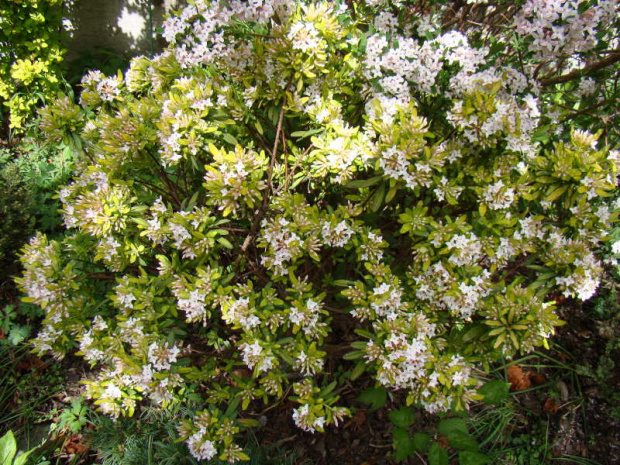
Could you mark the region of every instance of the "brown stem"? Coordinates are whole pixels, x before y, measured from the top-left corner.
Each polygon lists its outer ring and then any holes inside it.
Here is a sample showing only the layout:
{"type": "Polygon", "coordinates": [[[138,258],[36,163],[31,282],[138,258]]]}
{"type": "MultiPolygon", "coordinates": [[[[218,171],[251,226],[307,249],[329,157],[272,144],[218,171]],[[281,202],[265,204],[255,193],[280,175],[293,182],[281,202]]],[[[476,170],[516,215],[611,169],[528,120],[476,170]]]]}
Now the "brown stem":
{"type": "Polygon", "coordinates": [[[540,81],[540,85],[544,87],[567,82],[577,79],[585,75],[609,66],[619,61],[620,61],[620,51],[616,51],[603,59],[590,64],[584,67],[560,76],[542,78],[540,81]]]}
{"type": "Polygon", "coordinates": [[[226,230],[226,231],[231,232],[239,232],[244,233],[250,231],[246,229],[237,228],[221,227],[217,228],[219,229],[226,230]]]}
{"type": "Polygon", "coordinates": [[[106,280],[116,280],[116,276],[111,276],[105,272],[92,272],[94,273],[90,273],[86,274],[85,278],[87,279],[106,280]]]}
{"type": "Polygon", "coordinates": [[[273,149],[271,153],[271,159],[270,164],[268,170],[268,178],[267,182],[268,186],[268,191],[264,193],[263,198],[263,206],[268,202],[269,192],[273,192],[272,178],[274,165],[275,165],[277,155],[277,151],[279,143],[280,134],[282,127],[285,107],[283,103],[280,111],[273,149]]]}
{"type": "Polygon", "coordinates": [[[166,184],[170,192],[169,192],[172,197],[177,205],[180,206],[182,202],[180,200],[176,192],[174,185],[170,179],[164,168],[163,168],[159,162],[149,150],[147,153],[152,160],[153,160],[157,167],[159,171],[162,178],[166,184]]]}
{"type": "MultiPolygon", "coordinates": [[[[598,116],[590,114],[590,110],[591,111],[604,105],[609,102],[605,100],[602,101],[583,109],[575,112],[567,116],[563,121],[564,122],[565,122],[578,116],[586,114],[595,118],[598,116]]],[[[565,109],[572,110],[571,109],[564,106],[560,106],[565,109]]]]}

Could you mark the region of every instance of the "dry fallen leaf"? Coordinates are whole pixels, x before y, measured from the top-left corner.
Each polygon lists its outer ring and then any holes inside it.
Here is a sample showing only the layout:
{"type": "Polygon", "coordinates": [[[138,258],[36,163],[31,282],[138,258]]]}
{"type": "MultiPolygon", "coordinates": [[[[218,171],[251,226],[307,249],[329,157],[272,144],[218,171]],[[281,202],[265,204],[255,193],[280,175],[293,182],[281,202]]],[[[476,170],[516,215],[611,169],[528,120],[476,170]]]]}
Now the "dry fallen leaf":
{"type": "Polygon", "coordinates": [[[350,427],[356,432],[361,431],[362,427],[366,421],[366,414],[361,410],[357,410],[355,414],[350,421],[345,424],[344,428],[347,429],[350,427]]]}
{"type": "Polygon", "coordinates": [[[508,380],[511,384],[510,391],[521,391],[529,388],[533,386],[538,386],[544,384],[547,380],[545,376],[541,374],[526,371],[518,365],[512,365],[508,367],[508,380]]]}
{"type": "Polygon", "coordinates": [[[545,376],[541,374],[535,373],[527,373],[529,374],[529,378],[533,386],[538,386],[543,384],[547,381],[545,376]]]}
{"type": "Polygon", "coordinates": [[[33,371],[39,372],[45,369],[46,367],[45,363],[39,358],[33,355],[28,355],[19,361],[16,366],[16,369],[21,372],[26,373],[33,371]]]}
{"type": "Polygon", "coordinates": [[[80,455],[85,453],[89,451],[90,447],[87,441],[82,435],[78,434],[72,434],[66,438],[62,449],[63,453],[71,455],[80,455]]]}
{"type": "Polygon", "coordinates": [[[544,409],[548,412],[553,414],[558,412],[559,408],[559,406],[558,406],[553,398],[549,397],[546,401],[544,405],[544,409]]]}
{"type": "Polygon", "coordinates": [[[510,390],[513,391],[521,391],[527,389],[531,387],[531,383],[529,374],[524,371],[520,366],[516,365],[512,365],[508,367],[508,381],[511,385],[510,390]]]}
{"type": "Polygon", "coordinates": [[[444,435],[440,435],[437,439],[437,442],[439,446],[445,449],[449,449],[450,447],[450,442],[448,437],[444,435]]]}

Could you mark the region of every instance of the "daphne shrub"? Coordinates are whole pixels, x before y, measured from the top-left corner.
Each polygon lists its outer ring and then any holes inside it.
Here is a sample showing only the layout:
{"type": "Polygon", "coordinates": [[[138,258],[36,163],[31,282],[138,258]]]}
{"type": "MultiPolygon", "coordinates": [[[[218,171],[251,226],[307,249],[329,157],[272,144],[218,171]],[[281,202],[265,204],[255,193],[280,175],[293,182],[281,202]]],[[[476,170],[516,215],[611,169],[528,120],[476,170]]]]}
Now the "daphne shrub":
{"type": "Polygon", "coordinates": [[[290,417],[301,430],[313,433],[341,423],[350,412],[337,395],[344,384],[369,379],[432,413],[465,408],[475,399],[483,366],[544,344],[557,325],[556,295],[585,300],[594,295],[605,266],[597,252],[609,238],[618,211],[614,201],[619,155],[596,134],[564,125],[554,112],[560,111],[536,77],[541,68],[563,74],[568,56],[575,62],[605,37],[616,17],[613,2],[589,2],[587,9],[559,1],[566,14],[549,16],[545,27],[571,36],[562,42],[528,29],[540,0],[532,0],[515,13],[514,26],[498,34],[489,48],[483,23],[464,32],[435,24],[439,13],[415,16],[408,5],[377,3],[268,1],[193,2],[165,24],[164,35],[171,45],[155,58],[136,57],[125,75],[107,76],[95,71],[85,76],[79,106],[64,98],[43,111],[42,126],[52,139],[73,139],[78,167],[72,182],[59,191],[68,236],[59,242],[37,234],[23,252],[24,275],[18,280],[29,301],[46,309],[45,325],[34,342],[37,351],[61,356],[76,349],[95,369],[87,381],[87,394],[110,417],[131,416],[142,402],[163,407],[198,401],[205,407],[181,422],[179,433],[196,459],[247,460],[234,438],[240,430],[257,424],[251,414],[286,398],[295,404],[290,417]]]}

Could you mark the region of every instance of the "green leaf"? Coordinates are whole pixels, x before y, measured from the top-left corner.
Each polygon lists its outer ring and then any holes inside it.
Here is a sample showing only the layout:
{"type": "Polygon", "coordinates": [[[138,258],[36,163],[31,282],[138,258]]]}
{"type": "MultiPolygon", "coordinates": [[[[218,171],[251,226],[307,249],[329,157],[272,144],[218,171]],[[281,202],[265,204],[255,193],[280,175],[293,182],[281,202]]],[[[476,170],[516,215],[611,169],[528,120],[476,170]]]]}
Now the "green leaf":
{"type": "Polygon", "coordinates": [[[439,422],[438,429],[439,433],[446,436],[451,437],[455,432],[468,433],[467,425],[466,425],[465,421],[460,418],[448,418],[443,420],[439,422]]]}
{"type": "Polygon", "coordinates": [[[208,145],[209,146],[209,150],[211,153],[213,155],[217,157],[219,154],[219,150],[214,144],[210,142],[208,145]]]}
{"type": "Polygon", "coordinates": [[[13,465],[24,465],[27,463],[28,457],[37,449],[35,448],[32,449],[22,454],[18,457],[17,457],[13,463],[13,465]]]}
{"type": "Polygon", "coordinates": [[[321,128],[312,130],[304,131],[296,131],[290,134],[291,137],[302,139],[321,132],[325,129],[324,128],[321,128]]]}
{"type": "Polygon", "coordinates": [[[373,193],[370,199],[369,204],[370,208],[372,212],[377,212],[382,206],[385,195],[385,184],[381,184],[377,190],[373,193]]]}
{"type": "Polygon", "coordinates": [[[387,391],[383,388],[378,387],[376,388],[373,387],[368,389],[361,394],[357,399],[360,402],[370,406],[371,410],[375,410],[381,408],[386,404],[388,396],[387,391]]]}
{"type": "Polygon", "coordinates": [[[426,433],[421,432],[417,432],[413,435],[412,439],[415,449],[419,452],[424,452],[427,448],[430,441],[430,435],[426,433]]]}
{"type": "Polygon", "coordinates": [[[231,249],[233,249],[233,246],[231,242],[226,239],[222,237],[218,237],[217,240],[217,242],[226,248],[231,249]]]}
{"type": "Polygon", "coordinates": [[[237,459],[241,461],[249,461],[251,460],[250,456],[249,456],[243,452],[237,452],[236,455],[237,459]]]}
{"type": "Polygon", "coordinates": [[[353,381],[360,377],[365,371],[366,367],[366,362],[364,361],[359,361],[355,366],[350,375],[350,379],[353,381]]]}
{"type": "Polygon", "coordinates": [[[409,438],[409,434],[405,429],[397,428],[392,431],[393,437],[393,444],[395,451],[396,460],[401,461],[413,455],[415,451],[413,441],[409,438]]]}
{"type": "Polygon", "coordinates": [[[488,456],[479,452],[473,451],[460,451],[459,454],[459,465],[483,465],[487,464],[490,460],[488,456]]]}
{"type": "Polygon", "coordinates": [[[257,420],[249,418],[243,418],[241,419],[237,419],[236,422],[237,423],[242,426],[246,428],[256,427],[260,426],[260,422],[257,420]]]}
{"type": "Polygon", "coordinates": [[[545,200],[549,202],[553,202],[563,194],[565,193],[569,186],[565,185],[561,185],[563,186],[556,187],[554,186],[550,188],[548,192],[545,200]]]}
{"type": "Polygon", "coordinates": [[[387,193],[385,199],[386,203],[389,203],[395,196],[398,191],[397,186],[398,185],[395,185],[391,187],[387,193]]]}
{"type": "Polygon", "coordinates": [[[363,357],[364,356],[364,352],[357,350],[349,352],[348,352],[343,355],[343,359],[348,360],[355,360],[363,357]]]}
{"type": "Polygon", "coordinates": [[[450,446],[457,449],[462,450],[474,451],[478,450],[479,446],[477,442],[472,435],[467,432],[458,431],[454,430],[448,437],[450,442],[450,446]]]}
{"type": "Polygon", "coordinates": [[[28,326],[17,325],[12,328],[9,333],[7,339],[11,345],[17,345],[23,341],[29,336],[30,330],[28,326]]]}
{"type": "Polygon", "coordinates": [[[238,142],[235,137],[230,134],[226,133],[222,136],[224,140],[230,144],[235,146],[238,145],[238,142]]]}
{"type": "Polygon", "coordinates": [[[388,416],[391,422],[396,426],[402,428],[406,428],[410,426],[414,422],[415,418],[415,414],[411,408],[403,407],[403,408],[390,412],[388,416]]]}
{"type": "Polygon", "coordinates": [[[474,324],[462,337],[463,342],[467,343],[468,342],[475,339],[479,338],[481,335],[485,333],[486,329],[483,325],[478,324],[474,324]]]}
{"type": "Polygon", "coordinates": [[[448,465],[449,461],[449,457],[447,451],[441,447],[439,445],[436,441],[431,445],[430,450],[428,455],[429,465],[448,465]]]}
{"type": "Polygon", "coordinates": [[[494,380],[486,383],[478,389],[478,393],[485,397],[481,400],[485,403],[489,405],[497,405],[503,403],[508,396],[510,384],[500,380],[494,380]]]}
{"type": "Polygon", "coordinates": [[[8,431],[0,440],[0,465],[11,465],[13,457],[15,456],[17,449],[16,442],[12,431],[8,431]]]}
{"type": "Polygon", "coordinates": [[[236,414],[238,407],[240,403],[240,399],[236,396],[229,404],[227,409],[224,414],[225,416],[230,417],[236,414]]]}
{"type": "Polygon", "coordinates": [[[336,387],[338,382],[334,381],[331,383],[322,390],[319,394],[319,398],[325,399],[336,387]]]}
{"type": "Polygon", "coordinates": [[[355,180],[348,183],[347,183],[345,187],[351,189],[355,189],[369,187],[374,185],[378,183],[382,178],[382,176],[377,176],[364,180],[355,180]]]}

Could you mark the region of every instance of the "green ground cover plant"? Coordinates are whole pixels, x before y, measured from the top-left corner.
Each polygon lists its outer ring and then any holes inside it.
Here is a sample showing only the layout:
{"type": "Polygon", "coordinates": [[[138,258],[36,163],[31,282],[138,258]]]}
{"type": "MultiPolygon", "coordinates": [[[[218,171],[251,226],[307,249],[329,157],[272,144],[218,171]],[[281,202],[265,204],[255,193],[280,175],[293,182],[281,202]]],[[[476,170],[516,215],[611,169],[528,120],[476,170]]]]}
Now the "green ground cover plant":
{"type": "MultiPolygon", "coordinates": [[[[411,406],[432,413],[463,412],[475,402],[500,396],[499,384],[489,389],[485,374],[495,362],[543,347],[561,322],[556,310],[558,297],[586,301],[596,293],[606,267],[614,266],[618,251],[616,186],[619,158],[615,108],[607,102],[617,96],[614,63],[619,62],[617,5],[610,1],[477,4],[462,12],[453,6],[410,2],[326,3],[275,1],[192,3],[165,23],[164,35],[171,45],[155,58],[136,57],[127,72],[109,76],[93,70],[83,78],[79,105],[66,96],[41,111],[41,127],[51,144],[66,143],[75,158],[76,175],[59,193],[67,235],[57,240],[38,233],[23,252],[24,275],[17,280],[28,301],[46,311],[43,327],[34,341],[36,351],[60,357],[77,351],[91,366],[86,394],[103,413],[122,422],[148,408],[183,410],[176,429],[194,460],[250,460],[239,439],[242,431],[260,426],[261,412],[280,404],[289,406],[291,422],[308,434],[343,425],[355,407],[340,397],[344,386],[373,384],[370,406],[391,395],[400,406],[390,414],[396,458],[408,458],[417,448],[442,464],[450,458],[446,446],[409,432],[411,406]],[[583,120],[595,108],[598,116],[583,120]]],[[[461,463],[482,463],[488,453],[465,420],[446,418],[438,426],[461,463]]]]}
{"type": "Polygon", "coordinates": [[[69,181],[73,164],[73,152],[69,146],[62,143],[47,146],[42,140],[40,131],[33,128],[30,134],[26,136],[16,145],[9,147],[0,147],[0,213],[3,219],[0,229],[0,278],[4,282],[17,272],[16,263],[17,253],[26,241],[38,231],[54,236],[62,232],[62,218],[58,212],[60,204],[56,196],[58,188],[69,181]]]}

